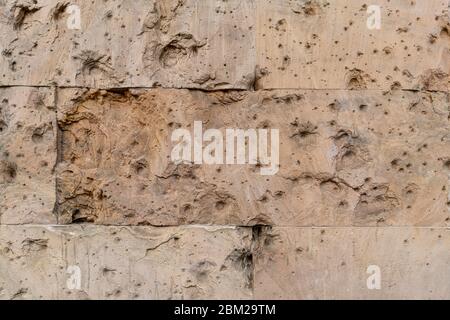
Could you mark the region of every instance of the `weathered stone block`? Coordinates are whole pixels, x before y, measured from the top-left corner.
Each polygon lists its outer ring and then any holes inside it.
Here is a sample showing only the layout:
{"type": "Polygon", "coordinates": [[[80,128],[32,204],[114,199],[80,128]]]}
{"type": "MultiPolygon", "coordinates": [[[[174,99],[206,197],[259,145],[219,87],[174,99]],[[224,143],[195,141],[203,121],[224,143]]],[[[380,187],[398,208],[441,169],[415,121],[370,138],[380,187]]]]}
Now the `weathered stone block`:
{"type": "Polygon", "coordinates": [[[267,224],[281,226],[364,226],[387,225],[447,226],[449,221],[449,179],[450,139],[448,131],[449,97],[444,93],[424,93],[396,90],[384,93],[380,91],[269,91],[247,92],[234,91],[207,93],[199,91],[156,89],[113,92],[66,89],[60,91],[58,105],[59,124],[62,130],[62,160],[58,172],[58,210],[61,223],[90,222],[105,224],[148,224],[160,226],[186,224],[229,224],[244,225],[267,224]],[[202,121],[204,129],[255,128],[280,129],[279,171],[275,175],[261,176],[261,164],[175,164],[170,157],[175,144],[170,141],[174,129],[185,128],[191,131],[195,121],[202,121]]]}
{"type": "Polygon", "coordinates": [[[0,89],[0,224],[22,224],[27,223],[38,224],[55,223],[56,219],[52,212],[55,204],[55,179],[54,170],[56,163],[57,154],[56,150],[57,138],[56,112],[54,90],[50,88],[6,87],[0,89]]]}
{"type": "Polygon", "coordinates": [[[316,0],[276,0],[274,1],[258,1],[257,22],[257,62],[264,75],[257,83],[258,88],[347,89],[388,89],[392,88],[437,90],[448,91],[450,87],[450,21],[448,13],[448,0],[418,1],[401,0],[397,1],[383,0],[372,3],[359,0],[336,1],[316,0]],[[378,8],[380,21],[378,30],[374,19],[378,18],[378,8]]]}
{"type": "Polygon", "coordinates": [[[410,228],[378,227],[376,228],[276,228],[264,230],[260,235],[259,247],[260,253],[255,255],[255,279],[254,298],[260,299],[448,299],[450,295],[450,286],[447,280],[447,276],[450,263],[450,255],[448,249],[450,238],[449,228],[410,228]],[[379,276],[381,286],[377,290],[378,279],[372,278],[379,276]]]}
{"type": "Polygon", "coordinates": [[[61,86],[87,86],[99,88],[122,87],[151,87],[155,86],[212,89],[292,88],[345,89],[382,89],[399,88],[449,91],[450,63],[448,3],[444,0],[420,1],[379,1],[381,29],[369,29],[367,25],[373,14],[368,13],[368,5],[359,0],[329,2],[324,0],[278,1],[253,0],[249,1],[199,1],[191,0],[149,1],[67,2],[55,0],[21,1],[8,0],[2,4],[1,29],[3,58],[0,64],[0,84],[13,85],[45,85],[56,83],[61,86]]]}
{"type": "Polygon", "coordinates": [[[84,226],[0,226],[0,299],[199,299],[203,298],[216,299],[237,299],[252,298],[252,271],[250,247],[251,230],[231,227],[189,227],[167,228],[137,227],[110,227],[86,225],[84,226]]]}
{"type": "Polygon", "coordinates": [[[253,86],[255,79],[255,47],[254,24],[255,5],[254,0],[246,1],[235,0],[227,1],[166,0],[162,1],[70,1],[47,0],[29,1],[24,0],[16,1],[8,0],[0,5],[1,47],[3,58],[0,62],[0,84],[13,85],[46,85],[55,83],[61,86],[84,86],[105,88],[116,87],[150,87],[154,86],[214,89],[236,88],[247,89],[253,86]]]}

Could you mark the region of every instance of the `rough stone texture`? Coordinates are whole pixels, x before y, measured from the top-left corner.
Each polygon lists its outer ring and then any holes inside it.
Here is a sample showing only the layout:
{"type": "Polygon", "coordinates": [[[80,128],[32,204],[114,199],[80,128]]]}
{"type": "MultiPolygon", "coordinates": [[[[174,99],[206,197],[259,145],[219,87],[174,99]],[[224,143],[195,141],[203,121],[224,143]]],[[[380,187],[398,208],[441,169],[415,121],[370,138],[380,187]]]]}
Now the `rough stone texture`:
{"type": "Polygon", "coordinates": [[[55,203],[55,176],[54,171],[57,157],[56,146],[56,113],[54,89],[48,88],[30,88],[15,87],[11,88],[0,88],[0,224],[55,223],[56,219],[53,210],[55,203]]]}
{"type": "Polygon", "coordinates": [[[231,227],[178,227],[172,228],[85,226],[0,226],[0,299],[198,299],[202,298],[219,299],[243,299],[251,297],[252,275],[250,250],[251,230],[231,227]],[[70,290],[67,284],[72,275],[71,265],[79,267],[81,284],[80,290],[70,290]]]}
{"type": "Polygon", "coordinates": [[[66,11],[70,2],[54,0],[17,1],[7,0],[1,7],[2,59],[0,63],[0,84],[14,85],[47,85],[53,83],[63,86],[120,87],[149,87],[154,86],[214,89],[241,88],[318,88],[323,89],[396,88],[446,90],[450,88],[449,25],[446,0],[418,1],[377,1],[382,8],[381,30],[369,30],[366,25],[368,17],[367,4],[360,0],[336,1],[314,0],[250,0],[246,1],[230,0],[106,1],[73,1],[69,5],[79,5],[81,16],[81,30],[67,28],[72,18],[66,11]]]}
{"type": "Polygon", "coordinates": [[[197,91],[156,89],[116,93],[112,92],[68,89],[59,91],[59,124],[62,130],[62,160],[58,176],[58,209],[60,221],[65,223],[86,221],[104,224],[132,224],[171,225],[199,223],[251,225],[262,224],[289,226],[357,226],[388,225],[447,226],[450,219],[448,200],[449,185],[450,137],[448,129],[449,107],[449,94],[396,91],[385,93],[376,91],[275,91],[208,93],[197,91]],[[274,176],[262,176],[257,166],[174,164],[169,157],[173,146],[170,140],[172,130],[178,127],[192,129],[194,120],[203,121],[204,127],[221,129],[230,128],[280,128],[280,171],[274,176]]]}
{"type": "Polygon", "coordinates": [[[257,62],[266,75],[257,82],[259,88],[373,89],[383,89],[396,88],[437,90],[448,91],[450,87],[450,23],[448,15],[448,0],[416,1],[403,0],[395,1],[386,0],[371,2],[357,0],[337,1],[315,0],[273,0],[258,2],[257,25],[257,62]],[[369,5],[379,5],[381,9],[381,29],[369,30],[366,23],[369,17],[367,10],[369,5]]]}
{"type": "Polygon", "coordinates": [[[450,233],[448,228],[386,228],[382,227],[372,228],[275,228],[271,230],[263,230],[259,245],[259,253],[255,255],[255,298],[260,299],[414,299],[448,299],[450,288],[447,278],[447,273],[450,263],[449,245],[450,233]],[[366,269],[371,265],[378,265],[381,271],[381,290],[367,290],[366,280],[369,276],[366,269]]]}
{"type": "Polygon", "coordinates": [[[295,299],[450,298],[448,239],[450,216],[450,25],[448,0],[378,0],[381,10],[381,29],[367,29],[369,3],[361,0],[151,0],[122,1],[0,0],[0,299],[85,299],[280,298],[295,299]],[[280,129],[280,169],[274,176],[261,176],[262,164],[240,165],[173,164],[171,134],[180,127],[193,131],[194,121],[201,121],[204,129],[280,129]],[[371,291],[367,285],[368,266],[380,267],[381,289],[371,291]],[[80,8],[81,30],[68,28],[77,16],[71,4],[80,8]]]}
{"type": "Polygon", "coordinates": [[[10,0],[0,2],[0,29],[2,58],[0,62],[0,84],[15,85],[47,85],[55,83],[61,86],[85,86],[106,88],[138,86],[195,87],[213,89],[237,88],[248,89],[253,85],[255,77],[254,1],[231,0],[227,1],[215,0],[210,1],[180,0],[150,1],[146,0],[130,1],[71,1],[43,0],[31,1],[23,0],[15,1],[10,0]],[[69,5],[79,5],[82,29],[70,29],[66,26],[73,18],[66,10],[69,5]]]}

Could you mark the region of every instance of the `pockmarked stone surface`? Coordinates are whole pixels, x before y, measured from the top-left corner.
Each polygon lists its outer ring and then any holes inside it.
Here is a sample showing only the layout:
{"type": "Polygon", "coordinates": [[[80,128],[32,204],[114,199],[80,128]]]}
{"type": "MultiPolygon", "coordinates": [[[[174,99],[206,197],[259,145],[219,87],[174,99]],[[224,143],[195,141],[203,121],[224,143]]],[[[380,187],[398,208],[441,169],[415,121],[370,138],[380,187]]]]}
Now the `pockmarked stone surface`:
{"type": "Polygon", "coordinates": [[[373,3],[357,0],[146,0],[126,1],[0,0],[0,299],[450,299],[449,271],[450,181],[450,5],[448,0],[380,0],[373,3]]]}
{"type": "Polygon", "coordinates": [[[0,63],[0,84],[15,85],[33,85],[86,86],[99,88],[122,87],[149,87],[158,86],[179,88],[226,89],[279,88],[320,89],[385,89],[396,88],[445,91],[450,89],[449,77],[450,68],[448,0],[414,1],[379,1],[372,5],[360,0],[337,1],[313,0],[267,1],[263,0],[197,1],[193,0],[143,1],[75,1],[71,2],[55,0],[19,1],[8,0],[0,3],[1,49],[3,58],[0,63]]]}
{"type": "Polygon", "coordinates": [[[359,0],[333,1],[318,0],[275,0],[258,2],[256,33],[257,63],[262,75],[257,84],[258,88],[347,89],[380,89],[387,90],[393,88],[448,91],[450,87],[450,22],[447,0],[415,1],[402,0],[398,1],[382,0],[373,3],[359,0]]]}
{"type": "Polygon", "coordinates": [[[57,134],[56,113],[54,88],[5,87],[0,89],[0,224],[39,224],[56,223],[56,218],[52,211],[56,202],[55,175],[57,134]]]}
{"type": "Polygon", "coordinates": [[[203,298],[216,299],[239,299],[252,298],[252,272],[250,248],[251,230],[231,227],[177,227],[173,228],[82,226],[49,226],[0,226],[0,299],[199,299],[203,298]]]}
{"type": "Polygon", "coordinates": [[[0,2],[0,33],[1,37],[0,84],[15,85],[47,85],[55,83],[60,86],[84,86],[105,88],[116,87],[150,87],[155,86],[218,89],[238,88],[250,89],[255,81],[255,1],[230,0],[226,1],[167,0],[163,1],[146,0],[130,1],[60,1],[56,0],[18,1],[8,0],[0,2]]]}
{"type": "Polygon", "coordinates": [[[259,243],[259,254],[254,254],[255,260],[254,298],[259,299],[447,299],[450,294],[450,286],[447,280],[447,271],[450,265],[450,257],[448,249],[450,238],[449,228],[397,228],[393,227],[363,228],[277,228],[263,230],[259,243]]]}
{"type": "MultiPolygon", "coordinates": [[[[62,155],[58,170],[58,215],[61,223],[84,222],[161,226],[187,224],[213,224],[302,226],[447,226],[449,222],[450,135],[448,130],[449,96],[445,93],[413,92],[397,90],[388,92],[374,91],[289,91],[227,92],[207,93],[200,91],[156,89],[115,92],[66,89],[60,91],[58,105],[58,121],[62,131],[62,155]],[[176,164],[170,156],[177,142],[170,139],[175,129],[184,128],[193,134],[194,121],[201,122],[203,130],[217,129],[225,134],[226,128],[258,128],[279,129],[279,170],[272,175],[261,175],[262,164],[198,164],[191,162],[176,164]]],[[[207,152],[210,142],[203,141],[203,158],[207,152]]],[[[215,149],[226,157],[230,149],[215,149]]],[[[268,152],[275,163],[275,152],[269,148],[268,152]]]]}

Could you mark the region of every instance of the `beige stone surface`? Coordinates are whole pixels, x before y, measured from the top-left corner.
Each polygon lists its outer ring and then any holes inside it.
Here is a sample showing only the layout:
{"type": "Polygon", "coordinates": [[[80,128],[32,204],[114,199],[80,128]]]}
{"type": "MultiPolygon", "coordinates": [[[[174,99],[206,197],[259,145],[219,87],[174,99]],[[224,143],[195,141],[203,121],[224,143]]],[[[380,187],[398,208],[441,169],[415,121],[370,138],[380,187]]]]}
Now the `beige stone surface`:
{"type": "Polygon", "coordinates": [[[255,279],[254,298],[259,299],[435,299],[448,299],[450,292],[450,286],[447,280],[450,258],[448,249],[450,237],[449,228],[386,228],[382,227],[372,228],[275,228],[271,230],[263,230],[259,242],[259,253],[255,255],[255,279]],[[381,278],[381,288],[368,290],[367,281],[373,271],[368,272],[368,266],[378,266],[381,278]]]}
{"type": "Polygon", "coordinates": [[[0,84],[15,85],[47,85],[55,83],[61,86],[118,87],[150,87],[154,86],[213,89],[291,88],[310,89],[388,89],[393,88],[439,90],[449,90],[450,65],[448,0],[412,1],[380,1],[381,28],[372,30],[367,27],[369,3],[359,0],[336,1],[314,0],[227,0],[106,1],[8,0],[0,3],[1,49],[3,58],[0,63],[0,84]],[[67,9],[74,5],[78,6],[80,14],[80,29],[69,28],[75,16],[74,12],[67,9]]]}
{"type": "Polygon", "coordinates": [[[49,226],[0,226],[0,299],[199,299],[203,298],[216,299],[242,299],[251,297],[252,277],[250,245],[251,237],[251,230],[231,227],[178,227],[172,228],[83,226],[49,226]]]}
{"type": "Polygon", "coordinates": [[[413,226],[447,226],[450,212],[448,204],[449,182],[450,137],[448,132],[449,98],[446,93],[422,93],[397,90],[385,93],[378,91],[272,91],[207,93],[200,91],[158,89],[116,92],[68,89],[59,91],[58,119],[62,132],[62,159],[58,171],[58,208],[60,223],[93,222],[101,224],[147,224],[160,226],[186,224],[230,224],[245,225],[266,224],[278,226],[374,226],[378,225],[413,226]],[[224,165],[174,164],[169,157],[172,149],[171,134],[177,127],[192,130],[194,121],[203,121],[204,129],[247,128],[276,128],[280,130],[280,171],[272,176],[263,176],[256,165],[224,165]]]}
{"type": "MultiPolygon", "coordinates": [[[[419,299],[449,299],[450,155],[450,25],[448,0],[380,0],[373,3],[357,0],[119,0],[97,1],[75,0],[0,0],[0,299],[419,299]],[[271,153],[275,175],[262,175],[267,163],[237,164],[176,163],[170,158],[178,141],[170,139],[176,129],[186,129],[191,135],[200,122],[203,129],[219,129],[226,145],[226,129],[258,130],[258,134],[279,130],[279,165],[271,153]],[[374,4],[380,6],[380,29],[370,29],[367,24],[374,4]],[[382,288],[370,290],[367,284],[373,268],[380,271],[382,288]]],[[[224,160],[231,151],[225,147],[224,160]]]]}
{"type": "Polygon", "coordinates": [[[56,110],[54,89],[50,88],[11,87],[13,88],[0,88],[0,224],[20,224],[35,223],[39,224],[56,223],[56,216],[52,213],[55,203],[55,169],[57,154],[56,150],[57,138],[56,110]]]}
{"type": "Polygon", "coordinates": [[[116,87],[149,87],[154,86],[177,87],[193,87],[209,89],[241,88],[247,89],[252,87],[255,79],[255,4],[253,0],[249,1],[232,0],[226,1],[167,0],[109,1],[8,0],[0,2],[0,49],[3,58],[0,62],[0,84],[15,85],[47,85],[55,83],[61,86],[84,86],[105,88],[116,87]],[[67,8],[75,5],[79,8],[80,29],[71,29],[77,12],[67,8]]]}
{"type": "Polygon", "coordinates": [[[447,0],[415,1],[404,0],[394,1],[386,0],[371,2],[356,0],[337,1],[315,0],[272,0],[258,2],[257,21],[257,62],[261,69],[265,70],[265,76],[260,79],[257,84],[259,88],[346,89],[387,89],[394,88],[436,90],[448,91],[450,87],[450,23],[447,0]],[[368,13],[369,5],[379,5],[381,21],[380,29],[369,30],[367,21],[373,14],[368,13]]]}

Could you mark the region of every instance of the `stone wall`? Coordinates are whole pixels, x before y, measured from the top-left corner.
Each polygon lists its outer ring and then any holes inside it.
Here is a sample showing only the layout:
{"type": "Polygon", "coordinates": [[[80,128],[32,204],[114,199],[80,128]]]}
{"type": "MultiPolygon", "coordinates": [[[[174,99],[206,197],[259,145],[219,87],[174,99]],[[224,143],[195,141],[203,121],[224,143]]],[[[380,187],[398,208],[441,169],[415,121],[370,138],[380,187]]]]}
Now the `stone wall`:
{"type": "Polygon", "coordinates": [[[105,1],[1,0],[0,13],[0,299],[387,299],[450,298],[450,29],[448,0],[379,0],[372,3],[356,0],[111,0],[105,1]],[[229,128],[279,130],[279,167],[274,175],[261,175],[261,163],[227,164],[173,162],[173,131],[182,128],[192,131],[195,122],[224,133],[229,128]]]}

